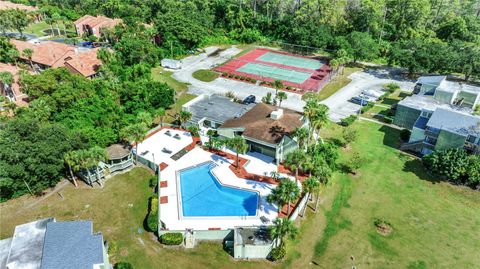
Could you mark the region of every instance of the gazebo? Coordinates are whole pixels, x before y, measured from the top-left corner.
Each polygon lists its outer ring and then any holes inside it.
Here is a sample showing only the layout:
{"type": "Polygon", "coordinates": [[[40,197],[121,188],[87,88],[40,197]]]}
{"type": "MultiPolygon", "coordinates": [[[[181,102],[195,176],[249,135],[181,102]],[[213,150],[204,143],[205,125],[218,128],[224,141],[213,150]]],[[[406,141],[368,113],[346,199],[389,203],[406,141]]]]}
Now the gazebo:
{"type": "Polygon", "coordinates": [[[103,162],[99,162],[97,167],[92,167],[89,169],[83,169],[78,172],[79,177],[81,178],[91,186],[94,182],[99,182],[100,185],[102,185],[100,179],[106,179],[117,173],[125,171],[129,169],[133,166],[133,155],[130,150],[129,146],[118,144],[114,144],[106,148],[107,155],[108,159],[103,162]]]}

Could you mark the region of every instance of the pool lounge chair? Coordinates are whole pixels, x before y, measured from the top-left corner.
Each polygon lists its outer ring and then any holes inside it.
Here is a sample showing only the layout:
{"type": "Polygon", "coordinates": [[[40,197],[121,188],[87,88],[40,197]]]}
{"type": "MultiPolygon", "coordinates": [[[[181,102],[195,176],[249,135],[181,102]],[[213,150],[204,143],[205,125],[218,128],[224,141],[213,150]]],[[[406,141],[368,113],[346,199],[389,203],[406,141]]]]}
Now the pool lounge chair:
{"type": "Polygon", "coordinates": [[[162,152],[169,154],[173,153],[172,152],[172,151],[164,147],[162,150],[162,152]]]}
{"type": "Polygon", "coordinates": [[[170,130],[167,130],[164,134],[168,136],[171,136],[171,134],[170,130]]]}
{"type": "Polygon", "coordinates": [[[263,216],[261,216],[260,219],[261,220],[263,224],[268,224],[270,221],[267,217],[263,216]]]}
{"type": "Polygon", "coordinates": [[[181,138],[179,134],[175,134],[173,137],[176,139],[181,140],[181,138]]]}

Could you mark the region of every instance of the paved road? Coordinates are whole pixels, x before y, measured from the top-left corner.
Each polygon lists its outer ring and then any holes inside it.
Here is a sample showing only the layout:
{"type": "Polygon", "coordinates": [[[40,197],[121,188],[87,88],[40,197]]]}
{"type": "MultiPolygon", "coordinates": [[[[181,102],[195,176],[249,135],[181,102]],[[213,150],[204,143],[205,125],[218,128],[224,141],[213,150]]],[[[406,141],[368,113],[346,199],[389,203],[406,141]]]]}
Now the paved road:
{"type": "MultiPolygon", "coordinates": [[[[258,101],[270,91],[273,95],[276,91],[270,88],[259,86],[233,80],[221,78],[221,77],[211,82],[203,82],[193,78],[192,73],[200,69],[210,69],[230,59],[240,52],[241,50],[233,46],[230,48],[225,50],[215,57],[208,57],[208,54],[214,51],[217,47],[210,47],[206,48],[206,52],[199,55],[188,57],[182,60],[183,65],[182,69],[174,71],[173,77],[177,80],[191,84],[189,87],[189,93],[196,94],[218,94],[223,95],[230,91],[234,92],[237,96],[242,99],[250,95],[255,95],[258,101]]],[[[301,100],[301,94],[287,93],[287,99],[282,102],[282,106],[297,111],[303,111],[303,107],[305,102],[301,100]]]]}
{"type": "Polygon", "coordinates": [[[402,90],[408,91],[412,91],[415,83],[412,81],[404,80],[397,69],[383,69],[379,70],[371,70],[355,72],[348,77],[353,80],[349,84],[322,102],[330,108],[329,117],[331,120],[337,122],[344,118],[357,113],[361,106],[348,101],[353,97],[359,95],[364,90],[378,90],[382,88],[384,84],[393,82],[399,84],[402,90]]]}

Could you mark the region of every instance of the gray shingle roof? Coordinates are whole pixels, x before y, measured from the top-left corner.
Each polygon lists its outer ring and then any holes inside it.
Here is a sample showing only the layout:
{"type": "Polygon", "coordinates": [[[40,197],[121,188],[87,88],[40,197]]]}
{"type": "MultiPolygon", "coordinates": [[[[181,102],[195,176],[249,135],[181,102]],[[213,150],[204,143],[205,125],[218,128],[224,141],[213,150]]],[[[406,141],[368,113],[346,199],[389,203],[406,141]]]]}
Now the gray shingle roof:
{"type": "Polygon", "coordinates": [[[455,111],[439,108],[435,110],[427,124],[428,127],[449,131],[453,133],[459,134],[464,136],[471,135],[477,136],[480,135],[480,117],[466,114],[455,111]]]}
{"type": "Polygon", "coordinates": [[[41,265],[41,269],[68,269],[72,268],[79,269],[92,269],[94,264],[103,264],[103,236],[100,234],[92,234],[93,229],[93,225],[91,221],[73,221],[69,222],[52,222],[47,224],[47,227],[43,249],[43,256],[41,265]]]}
{"type": "Polygon", "coordinates": [[[252,108],[255,104],[246,105],[233,102],[228,98],[223,96],[215,95],[211,95],[190,105],[188,109],[192,114],[192,120],[198,121],[204,118],[223,124],[226,120],[236,118],[241,116],[252,108]]]}
{"type": "Polygon", "coordinates": [[[48,218],[16,226],[13,238],[12,239],[6,263],[9,268],[21,269],[26,268],[39,268],[42,256],[42,248],[45,236],[46,227],[49,223],[53,223],[54,219],[52,218],[48,218]]]}

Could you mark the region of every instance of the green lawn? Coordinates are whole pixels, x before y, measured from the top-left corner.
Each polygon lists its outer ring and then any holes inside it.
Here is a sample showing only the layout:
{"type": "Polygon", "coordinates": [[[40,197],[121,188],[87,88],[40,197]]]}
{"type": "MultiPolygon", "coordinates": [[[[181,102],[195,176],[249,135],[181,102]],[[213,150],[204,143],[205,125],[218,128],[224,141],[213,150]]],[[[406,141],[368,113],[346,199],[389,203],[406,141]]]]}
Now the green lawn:
{"type": "Polygon", "coordinates": [[[196,71],[191,75],[196,79],[205,82],[210,82],[214,80],[220,76],[220,73],[209,70],[201,69],[196,71]]]}
{"type": "Polygon", "coordinates": [[[324,100],[332,95],[342,88],[349,84],[352,80],[348,76],[353,73],[362,70],[362,68],[356,67],[345,67],[343,74],[338,74],[317,93],[308,93],[303,95],[302,99],[315,98],[320,101],[324,100]]]}
{"type": "MultiPolygon", "coordinates": [[[[432,180],[424,171],[419,161],[401,153],[395,149],[399,144],[399,131],[374,123],[362,121],[352,125],[360,134],[358,141],[348,151],[342,150],[341,158],[344,162],[352,150],[360,151],[367,159],[366,165],[361,169],[360,176],[354,177],[344,174],[336,174],[333,183],[341,186],[336,194],[332,208],[327,210],[327,226],[332,228],[324,230],[315,247],[314,261],[322,268],[346,268],[352,265],[349,257],[353,255],[359,268],[474,268],[480,261],[478,250],[480,246],[480,234],[478,230],[480,223],[480,196],[477,191],[432,180]],[[386,219],[392,224],[394,231],[390,236],[384,237],[378,234],[374,228],[373,221],[376,217],[386,219]]],[[[331,131],[329,135],[338,137],[338,131],[331,131]]]]}
{"type": "MultiPolygon", "coordinates": [[[[137,168],[127,173],[110,178],[103,188],[92,189],[86,185],[78,189],[68,185],[62,192],[63,198],[55,194],[43,200],[26,196],[0,204],[1,216],[0,238],[11,236],[15,225],[40,218],[53,216],[60,220],[90,219],[94,221],[94,230],[103,232],[105,240],[116,241],[118,248],[111,256],[113,261],[129,261],[137,268],[352,268],[350,257],[354,255],[357,268],[473,268],[480,263],[478,252],[480,248],[480,196],[477,191],[432,180],[424,171],[419,161],[401,153],[396,148],[399,144],[399,131],[375,123],[360,121],[351,126],[360,132],[359,139],[349,149],[340,149],[340,163],[344,163],[355,149],[368,159],[358,176],[353,177],[347,173],[335,172],[330,183],[322,193],[320,209],[316,215],[307,210],[307,218],[300,218],[297,222],[300,227],[299,237],[287,244],[288,254],[283,263],[273,263],[266,261],[234,261],[222,248],[222,244],[214,242],[203,243],[192,250],[165,248],[157,242],[154,236],[143,231],[143,224],[147,209],[147,200],[153,191],[148,187],[149,170],[137,168]],[[388,220],[393,226],[393,233],[387,237],[378,235],[372,222],[376,217],[388,220]],[[30,207],[25,207],[35,202],[39,203],[30,207]]],[[[327,139],[339,137],[343,127],[330,123],[321,133],[327,139]]]]}
{"type": "MultiPolygon", "coordinates": [[[[25,27],[24,33],[33,34],[34,34],[40,37],[40,36],[44,36],[48,35],[42,31],[45,30],[50,30],[50,25],[45,22],[46,21],[40,21],[42,22],[34,23],[30,24],[26,29],[25,27]]],[[[66,24],[65,26],[67,30],[67,33],[76,33],[76,32],[72,24],[66,24]]],[[[63,24],[59,23],[58,26],[60,31],[63,32],[63,24]]],[[[53,25],[53,27],[56,34],[56,25],[53,25]]]]}

